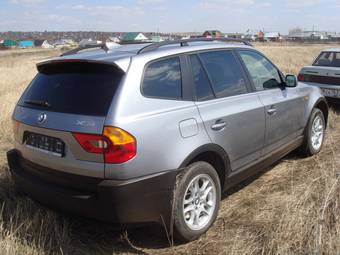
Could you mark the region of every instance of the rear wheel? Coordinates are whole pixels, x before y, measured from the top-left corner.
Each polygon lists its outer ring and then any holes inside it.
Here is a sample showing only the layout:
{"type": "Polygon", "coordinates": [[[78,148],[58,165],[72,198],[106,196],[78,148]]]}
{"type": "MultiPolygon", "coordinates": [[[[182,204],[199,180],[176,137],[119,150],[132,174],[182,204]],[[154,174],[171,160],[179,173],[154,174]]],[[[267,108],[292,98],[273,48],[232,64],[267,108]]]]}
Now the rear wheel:
{"type": "Polygon", "coordinates": [[[174,214],[174,222],[175,238],[182,241],[190,241],[196,239],[208,230],[214,222],[217,216],[221,198],[221,190],[219,178],[215,169],[209,164],[205,162],[196,162],[187,167],[180,179],[176,189],[176,200],[174,214]]]}
{"type": "Polygon", "coordinates": [[[323,113],[320,109],[316,108],[312,110],[312,113],[308,123],[305,135],[305,139],[304,143],[301,147],[301,151],[307,156],[311,156],[316,154],[320,152],[323,145],[324,140],[325,136],[325,119],[323,113]]]}

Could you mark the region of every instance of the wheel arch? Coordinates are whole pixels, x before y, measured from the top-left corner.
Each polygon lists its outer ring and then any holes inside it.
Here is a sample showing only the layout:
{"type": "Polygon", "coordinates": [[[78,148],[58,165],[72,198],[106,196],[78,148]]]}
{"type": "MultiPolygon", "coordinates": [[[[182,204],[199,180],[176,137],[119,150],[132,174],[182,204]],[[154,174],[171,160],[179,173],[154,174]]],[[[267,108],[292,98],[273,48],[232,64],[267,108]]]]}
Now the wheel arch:
{"type": "Polygon", "coordinates": [[[328,104],[326,100],[327,99],[321,98],[317,100],[312,109],[316,108],[320,109],[323,113],[325,120],[325,127],[327,127],[328,122],[329,108],[328,104]]]}
{"type": "Polygon", "coordinates": [[[222,190],[224,189],[227,178],[229,174],[230,168],[230,163],[228,155],[222,147],[216,144],[207,144],[197,148],[186,157],[178,169],[182,169],[195,162],[200,161],[204,161],[212,165],[216,170],[220,180],[222,190]]]}

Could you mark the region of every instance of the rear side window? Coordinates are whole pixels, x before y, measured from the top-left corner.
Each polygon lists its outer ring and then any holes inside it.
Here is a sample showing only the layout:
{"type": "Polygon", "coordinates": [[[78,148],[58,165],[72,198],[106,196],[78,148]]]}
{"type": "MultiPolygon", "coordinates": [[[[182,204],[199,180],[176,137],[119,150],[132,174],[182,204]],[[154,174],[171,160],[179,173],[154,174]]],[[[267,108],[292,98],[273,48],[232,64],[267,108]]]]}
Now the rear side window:
{"type": "Polygon", "coordinates": [[[196,96],[197,100],[208,100],[214,98],[213,92],[211,87],[210,82],[203,68],[197,55],[190,55],[189,57],[190,59],[192,70],[194,86],[195,86],[196,96]]]}
{"type": "Polygon", "coordinates": [[[322,52],[314,63],[313,65],[316,66],[325,66],[340,67],[340,53],[332,52],[322,52]]]}
{"type": "Polygon", "coordinates": [[[236,59],[231,51],[215,51],[213,52],[206,52],[200,54],[210,78],[212,82],[213,89],[215,94],[217,98],[232,96],[247,93],[246,82],[243,73],[242,68],[236,59]]]}
{"type": "Polygon", "coordinates": [[[152,63],[147,66],[144,75],[142,87],[142,92],[144,96],[157,98],[172,99],[182,99],[182,83],[181,74],[180,61],[179,57],[174,57],[166,59],[157,61],[152,63]]]}
{"type": "Polygon", "coordinates": [[[81,63],[59,63],[55,64],[49,64],[41,67],[39,72],[21,98],[18,104],[22,106],[56,112],[85,115],[100,116],[105,116],[107,113],[116,90],[123,75],[123,73],[117,70],[112,65],[81,63]]]}

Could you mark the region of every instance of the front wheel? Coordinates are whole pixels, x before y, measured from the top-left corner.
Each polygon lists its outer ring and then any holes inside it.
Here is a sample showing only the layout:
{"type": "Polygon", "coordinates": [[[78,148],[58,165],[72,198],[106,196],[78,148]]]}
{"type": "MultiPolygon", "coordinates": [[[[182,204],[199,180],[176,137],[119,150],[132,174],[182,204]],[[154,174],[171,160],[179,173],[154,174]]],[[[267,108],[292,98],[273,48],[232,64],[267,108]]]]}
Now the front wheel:
{"type": "Polygon", "coordinates": [[[221,198],[221,190],[219,177],[215,169],[209,164],[205,162],[196,162],[188,166],[180,178],[176,188],[176,195],[174,215],[174,229],[175,238],[182,241],[190,241],[196,239],[208,230],[214,222],[217,216],[221,198]]]}
{"type": "Polygon", "coordinates": [[[323,112],[320,109],[316,108],[313,110],[308,123],[305,135],[305,139],[304,143],[301,148],[302,152],[307,156],[311,156],[316,154],[320,152],[323,145],[324,140],[325,136],[325,120],[323,112]]]}

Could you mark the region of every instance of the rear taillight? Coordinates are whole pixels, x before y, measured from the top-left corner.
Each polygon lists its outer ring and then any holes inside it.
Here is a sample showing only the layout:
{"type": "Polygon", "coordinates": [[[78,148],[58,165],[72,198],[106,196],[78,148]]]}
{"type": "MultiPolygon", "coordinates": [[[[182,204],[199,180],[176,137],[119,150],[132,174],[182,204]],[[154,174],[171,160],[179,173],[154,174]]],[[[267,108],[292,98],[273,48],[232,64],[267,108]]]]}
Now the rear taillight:
{"type": "Polygon", "coordinates": [[[302,81],[301,82],[305,81],[305,76],[304,75],[300,73],[299,75],[298,73],[298,81],[302,81]]]}
{"type": "Polygon", "coordinates": [[[104,127],[103,135],[109,142],[108,148],[105,150],[104,157],[106,163],[122,163],[127,161],[133,158],[136,154],[136,141],[134,137],[127,132],[119,128],[113,127],[104,127]]]}
{"type": "Polygon", "coordinates": [[[12,126],[14,135],[18,134],[20,125],[20,122],[16,121],[17,120],[12,119],[12,126]]]}
{"type": "Polygon", "coordinates": [[[73,135],[83,149],[90,153],[104,154],[103,155],[105,163],[117,164],[118,163],[123,163],[133,158],[136,154],[136,141],[134,137],[127,132],[119,128],[113,127],[104,127],[102,135],[98,135],[79,133],[73,133],[73,135]]]}
{"type": "Polygon", "coordinates": [[[101,135],[97,135],[78,133],[74,133],[73,135],[81,146],[84,147],[82,148],[88,152],[101,154],[105,151],[104,150],[108,145],[108,143],[105,138],[101,135]]]}

